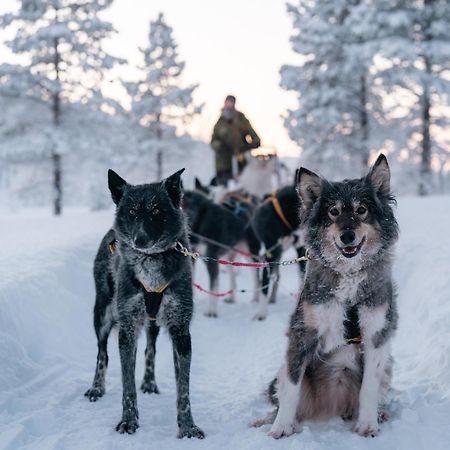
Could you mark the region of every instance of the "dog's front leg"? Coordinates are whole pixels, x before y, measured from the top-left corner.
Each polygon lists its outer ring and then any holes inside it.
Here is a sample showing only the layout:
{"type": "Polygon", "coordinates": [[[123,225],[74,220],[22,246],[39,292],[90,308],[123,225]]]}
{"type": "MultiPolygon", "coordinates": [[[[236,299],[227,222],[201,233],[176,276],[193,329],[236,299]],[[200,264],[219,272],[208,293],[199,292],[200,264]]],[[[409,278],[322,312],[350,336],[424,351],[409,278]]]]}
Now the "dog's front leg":
{"type": "Polygon", "coordinates": [[[205,436],[202,430],[195,425],[192,416],[191,410],[189,389],[191,356],[191,339],[189,330],[182,331],[177,329],[171,329],[170,332],[173,344],[173,353],[177,393],[177,421],[179,429],[178,438],[193,437],[203,439],[205,436]]]}
{"type": "MultiPolygon", "coordinates": [[[[207,269],[209,275],[210,285],[210,291],[217,294],[218,288],[219,266],[218,266],[217,262],[211,261],[206,263],[207,269]]],[[[207,313],[206,311],[205,316],[210,317],[214,317],[214,318],[218,317],[218,298],[212,295],[209,298],[207,313]]]]}
{"type": "Polygon", "coordinates": [[[123,393],[122,400],[123,410],[122,419],[115,429],[120,433],[125,433],[132,434],[138,429],[138,415],[135,380],[136,341],[136,334],[135,327],[131,320],[125,320],[121,319],[119,326],[119,346],[122,374],[123,393]]]}
{"type": "Polygon", "coordinates": [[[299,330],[290,335],[287,354],[285,363],[277,377],[278,383],[276,388],[279,405],[277,415],[269,433],[269,435],[277,439],[300,431],[300,425],[297,420],[297,412],[299,405],[301,386],[307,362],[317,346],[317,339],[314,332],[306,334],[299,330]]]}
{"type": "MultiPolygon", "coordinates": [[[[253,274],[254,290],[252,301],[252,303],[257,303],[259,302],[261,286],[259,275],[260,271],[259,272],[259,268],[256,268],[252,270],[253,274]]],[[[254,259],[253,258],[253,262],[259,262],[258,260],[254,259]]]]}
{"type": "Polygon", "coordinates": [[[362,436],[376,436],[380,431],[378,423],[378,409],[381,398],[381,385],[389,359],[390,351],[390,344],[387,339],[379,345],[374,345],[380,343],[373,337],[381,330],[385,327],[387,304],[373,308],[362,308],[360,312],[360,321],[363,338],[364,352],[364,365],[363,378],[359,398],[359,413],[357,422],[354,428],[355,432],[362,436]]]}
{"type": "Polygon", "coordinates": [[[269,294],[269,290],[272,271],[272,267],[264,267],[262,275],[262,297],[258,303],[258,311],[253,319],[262,321],[266,319],[268,314],[269,294]]]}
{"type": "Polygon", "coordinates": [[[149,320],[147,324],[146,330],[147,338],[147,344],[145,352],[145,371],[143,381],[141,386],[141,390],[145,393],[153,393],[160,394],[155,380],[155,364],[156,342],[159,332],[159,328],[154,321],[149,320]]]}

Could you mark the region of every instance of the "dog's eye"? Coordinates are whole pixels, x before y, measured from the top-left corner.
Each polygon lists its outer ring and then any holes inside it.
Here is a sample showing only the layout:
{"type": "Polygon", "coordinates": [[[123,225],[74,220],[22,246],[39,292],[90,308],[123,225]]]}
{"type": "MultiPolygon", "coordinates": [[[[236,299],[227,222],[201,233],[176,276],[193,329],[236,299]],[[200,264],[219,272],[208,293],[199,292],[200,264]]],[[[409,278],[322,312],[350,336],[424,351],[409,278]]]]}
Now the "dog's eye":
{"type": "Polygon", "coordinates": [[[136,216],[136,210],[134,209],[130,209],[129,212],[129,214],[134,216],[135,214],[136,216]]]}
{"type": "Polygon", "coordinates": [[[367,208],[366,207],[361,205],[361,206],[358,207],[356,211],[358,215],[363,215],[367,212],[367,208]]]}
{"type": "Polygon", "coordinates": [[[335,217],[339,215],[339,211],[336,207],[332,207],[331,209],[330,207],[329,213],[330,215],[335,217]]]}

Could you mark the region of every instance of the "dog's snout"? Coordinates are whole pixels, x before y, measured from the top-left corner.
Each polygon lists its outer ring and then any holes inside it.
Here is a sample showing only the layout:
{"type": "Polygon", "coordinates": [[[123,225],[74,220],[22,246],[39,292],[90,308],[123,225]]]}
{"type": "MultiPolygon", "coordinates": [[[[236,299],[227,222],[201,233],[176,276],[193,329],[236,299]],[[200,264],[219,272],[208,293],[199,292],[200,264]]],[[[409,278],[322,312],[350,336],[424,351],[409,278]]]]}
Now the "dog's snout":
{"type": "Polygon", "coordinates": [[[345,245],[349,245],[353,243],[355,239],[356,236],[354,231],[350,230],[346,230],[341,233],[340,238],[341,242],[345,245]]]}
{"type": "Polygon", "coordinates": [[[147,234],[142,231],[141,231],[137,233],[134,238],[134,243],[136,247],[141,248],[146,247],[148,240],[147,234]]]}

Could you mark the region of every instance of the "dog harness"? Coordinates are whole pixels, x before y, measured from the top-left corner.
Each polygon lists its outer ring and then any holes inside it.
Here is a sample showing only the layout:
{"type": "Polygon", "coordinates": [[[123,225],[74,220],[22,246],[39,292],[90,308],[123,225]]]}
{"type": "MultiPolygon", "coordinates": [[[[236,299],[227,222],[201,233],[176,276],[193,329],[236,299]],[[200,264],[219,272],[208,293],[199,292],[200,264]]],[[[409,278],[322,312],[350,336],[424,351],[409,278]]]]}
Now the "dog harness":
{"type": "Polygon", "coordinates": [[[347,344],[361,344],[362,340],[361,332],[359,324],[358,311],[357,305],[347,306],[344,322],[344,337],[347,344]]]}
{"type": "Polygon", "coordinates": [[[268,199],[272,204],[274,209],[279,217],[286,226],[288,229],[292,230],[293,228],[292,226],[287,219],[283,211],[280,203],[277,196],[277,192],[275,190],[268,199]]]}
{"type": "Polygon", "coordinates": [[[254,206],[251,195],[246,196],[237,192],[231,192],[226,194],[221,204],[233,213],[237,217],[245,222],[249,223],[251,219],[251,211],[254,206]]]}
{"type": "Polygon", "coordinates": [[[144,290],[144,297],[146,310],[148,317],[149,321],[155,321],[161,305],[163,295],[165,291],[169,285],[169,282],[168,282],[156,289],[151,289],[146,286],[142,283],[141,284],[144,290]]]}

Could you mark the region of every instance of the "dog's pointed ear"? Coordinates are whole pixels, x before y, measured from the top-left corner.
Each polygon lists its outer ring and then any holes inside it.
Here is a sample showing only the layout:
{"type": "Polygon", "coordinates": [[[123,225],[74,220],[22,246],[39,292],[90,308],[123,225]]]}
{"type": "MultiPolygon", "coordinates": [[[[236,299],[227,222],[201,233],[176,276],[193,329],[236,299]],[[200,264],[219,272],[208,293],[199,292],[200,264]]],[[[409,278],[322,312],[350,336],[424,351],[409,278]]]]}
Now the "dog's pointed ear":
{"type": "Polygon", "coordinates": [[[185,169],[183,168],[167,178],[163,182],[164,185],[174,206],[178,209],[180,207],[182,198],[182,192],[183,188],[181,179],[181,175],[185,169]]]}
{"type": "Polygon", "coordinates": [[[372,167],[367,177],[370,181],[374,187],[377,193],[379,193],[383,196],[390,196],[390,171],[387,159],[384,154],[380,154],[376,161],[372,167]]]}
{"type": "Polygon", "coordinates": [[[296,185],[297,191],[303,204],[305,208],[310,208],[314,203],[320,195],[322,187],[322,179],[316,174],[302,167],[297,171],[297,178],[296,185]]]}
{"type": "Polygon", "coordinates": [[[195,178],[195,189],[198,190],[202,191],[203,190],[203,186],[200,180],[196,177],[195,178]]]}
{"type": "Polygon", "coordinates": [[[124,189],[127,185],[127,182],[122,178],[115,172],[109,168],[108,173],[108,186],[111,193],[112,199],[117,206],[123,195],[124,189]]]}

